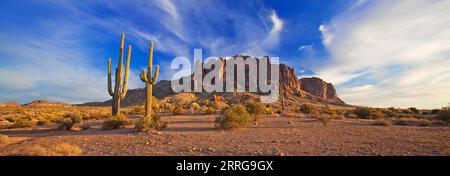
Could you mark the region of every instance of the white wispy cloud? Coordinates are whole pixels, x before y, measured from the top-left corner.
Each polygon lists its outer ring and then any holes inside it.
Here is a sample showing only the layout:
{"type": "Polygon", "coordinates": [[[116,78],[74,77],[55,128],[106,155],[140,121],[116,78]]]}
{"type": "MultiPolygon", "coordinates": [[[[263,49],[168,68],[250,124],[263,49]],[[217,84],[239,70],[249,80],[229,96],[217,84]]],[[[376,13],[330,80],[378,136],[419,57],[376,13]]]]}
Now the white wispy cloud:
{"type": "MultiPolygon", "coordinates": [[[[0,40],[9,42],[0,46],[1,63],[8,63],[0,66],[0,102],[15,100],[23,103],[36,99],[45,99],[75,103],[106,100],[110,98],[106,91],[106,66],[107,56],[112,56],[114,66],[117,59],[117,50],[109,51],[109,47],[101,47],[114,43],[118,45],[120,33],[126,32],[126,44],[133,45],[133,52],[148,53],[149,40],[155,41],[155,51],[171,56],[191,56],[194,48],[203,48],[208,54],[218,56],[228,56],[246,52],[252,55],[267,55],[279,45],[280,34],[283,29],[283,21],[274,10],[267,9],[258,3],[245,3],[222,10],[217,10],[231,5],[221,1],[198,1],[194,3],[182,0],[132,0],[128,1],[114,0],[76,1],[43,0],[33,2],[29,5],[48,10],[50,18],[39,15],[29,16],[34,28],[33,32],[25,29],[20,22],[6,27],[0,31],[0,40]]],[[[142,67],[138,65],[132,65],[130,79],[130,89],[142,86],[137,74],[142,67]]],[[[160,60],[160,64],[169,65],[164,59],[160,60]]],[[[160,73],[164,76],[168,73],[160,73]]]]}
{"type": "Polygon", "coordinates": [[[352,104],[378,106],[384,107],[389,106],[405,107],[414,106],[425,108],[435,108],[443,106],[450,102],[450,10],[450,1],[443,1],[407,0],[409,1],[372,1],[369,7],[355,8],[338,16],[331,21],[321,25],[319,29],[322,33],[323,43],[330,55],[330,60],[325,64],[313,70],[322,78],[337,84],[340,96],[347,102],[352,104]]]}

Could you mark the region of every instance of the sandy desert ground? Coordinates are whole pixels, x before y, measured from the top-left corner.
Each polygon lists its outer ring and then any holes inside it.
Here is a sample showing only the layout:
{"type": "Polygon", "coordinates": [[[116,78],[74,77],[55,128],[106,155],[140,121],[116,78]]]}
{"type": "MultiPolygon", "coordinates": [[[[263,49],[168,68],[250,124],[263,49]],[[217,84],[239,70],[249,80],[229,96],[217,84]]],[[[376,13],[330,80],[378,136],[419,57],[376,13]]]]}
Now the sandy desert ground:
{"type": "MultiPolygon", "coordinates": [[[[166,116],[161,119],[169,122],[168,127],[161,132],[145,133],[135,133],[132,125],[122,129],[105,131],[100,129],[102,121],[94,120],[85,122],[93,127],[89,129],[76,131],[56,130],[51,126],[45,126],[34,128],[5,129],[0,131],[0,134],[9,135],[10,143],[0,146],[0,155],[22,155],[30,146],[49,146],[64,143],[72,144],[82,149],[84,155],[218,155],[274,155],[278,156],[307,155],[346,155],[350,156],[369,155],[383,156],[396,155],[450,155],[450,127],[392,126],[372,126],[372,120],[348,119],[335,119],[326,127],[320,122],[315,119],[303,118],[290,118],[277,115],[265,116],[261,118],[258,124],[251,125],[248,129],[227,131],[217,130],[214,126],[214,115],[199,115],[197,116],[166,116]]],[[[137,117],[131,117],[132,120],[137,120],[137,117]]]]}

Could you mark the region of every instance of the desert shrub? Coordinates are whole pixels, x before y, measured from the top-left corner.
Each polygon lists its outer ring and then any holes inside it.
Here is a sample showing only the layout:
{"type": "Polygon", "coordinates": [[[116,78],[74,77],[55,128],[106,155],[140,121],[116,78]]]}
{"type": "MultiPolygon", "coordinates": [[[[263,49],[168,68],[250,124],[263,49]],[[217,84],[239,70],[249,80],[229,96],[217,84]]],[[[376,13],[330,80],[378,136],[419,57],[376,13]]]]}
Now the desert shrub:
{"type": "Polygon", "coordinates": [[[109,117],[110,116],[109,113],[101,112],[89,112],[91,113],[87,113],[86,116],[85,115],[83,119],[104,119],[109,117]]]}
{"type": "Polygon", "coordinates": [[[118,129],[126,127],[126,126],[131,124],[131,122],[128,118],[127,116],[123,115],[117,115],[109,118],[104,121],[101,128],[103,130],[107,130],[118,129]]]}
{"type": "Polygon", "coordinates": [[[36,145],[24,149],[20,155],[31,156],[77,156],[82,155],[82,151],[79,147],[69,144],[65,143],[57,145],[46,148],[36,145]]]}
{"type": "Polygon", "coordinates": [[[59,118],[56,120],[57,128],[58,129],[60,129],[71,130],[74,125],[80,123],[82,123],[82,118],[81,116],[77,114],[73,114],[69,113],[70,114],[65,114],[64,116],[59,118]]]}
{"type": "Polygon", "coordinates": [[[6,135],[0,135],[0,145],[4,145],[9,143],[10,142],[10,138],[6,135]]]}
{"type": "Polygon", "coordinates": [[[145,114],[145,107],[143,106],[136,106],[132,108],[129,112],[129,114],[134,114],[141,115],[145,114]]]}
{"type": "Polygon", "coordinates": [[[135,130],[138,132],[145,132],[153,130],[162,130],[166,128],[168,123],[161,120],[159,115],[155,114],[152,114],[151,118],[147,118],[143,117],[138,120],[135,124],[135,130]]]}
{"type": "Polygon", "coordinates": [[[370,113],[370,117],[373,119],[377,119],[384,118],[385,116],[385,115],[382,111],[378,110],[372,110],[370,113]]]}
{"type": "Polygon", "coordinates": [[[394,125],[411,126],[430,126],[431,124],[431,122],[430,121],[426,119],[408,118],[397,118],[399,119],[394,119],[393,122],[394,125]]]}
{"type": "Polygon", "coordinates": [[[346,118],[350,118],[350,117],[352,114],[355,115],[350,111],[346,111],[345,110],[344,115],[346,118]]]}
{"type": "Polygon", "coordinates": [[[392,122],[386,119],[379,119],[375,120],[372,124],[372,125],[377,126],[392,126],[392,122]]]}
{"type": "Polygon", "coordinates": [[[431,109],[431,114],[438,114],[440,110],[438,109],[433,109],[432,111],[431,109]]]}
{"type": "Polygon", "coordinates": [[[273,114],[274,113],[272,108],[270,107],[265,107],[264,110],[264,114],[269,115],[273,114]]]}
{"type": "Polygon", "coordinates": [[[313,111],[313,107],[309,105],[305,104],[303,104],[299,107],[301,108],[299,109],[301,113],[307,114],[311,114],[313,111]]]}
{"type": "Polygon", "coordinates": [[[246,103],[247,112],[252,116],[254,122],[256,122],[258,119],[259,115],[263,114],[265,110],[265,106],[261,103],[253,100],[248,100],[246,103]]]}
{"type": "Polygon", "coordinates": [[[413,113],[412,110],[408,109],[404,109],[403,108],[402,113],[409,114],[413,113]]]}
{"type": "Polygon", "coordinates": [[[450,123],[450,107],[445,107],[440,110],[439,111],[436,116],[436,119],[444,121],[448,123],[450,123]]]}
{"type": "Polygon", "coordinates": [[[397,113],[394,112],[389,110],[385,110],[387,111],[384,111],[384,114],[387,116],[385,117],[394,118],[398,117],[397,113]]]}
{"type": "Polygon", "coordinates": [[[44,120],[38,120],[36,123],[37,126],[42,126],[48,124],[48,121],[44,120]]]}
{"type": "Polygon", "coordinates": [[[217,126],[221,129],[230,130],[228,129],[241,128],[246,128],[251,122],[252,118],[250,114],[247,111],[245,107],[239,104],[236,104],[224,109],[223,114],[222,116],[217,117],[215,121],[217,126]]]}
{"type": "Polygon", "coordinates": [[[353,112],[358,118],[363,119],[375,119],[384,118],[384,113],[382,111],[365,107],[360,107],[356,109],[353,112]]]}
{"type": "Polygon", "coordinates": [[[22,118],[16,119],[13,123],[13,124],[8,127],[11,128],[21,128],[34,127],[36,124],[37,123],[30,118],[28,117],[24,117],[22,118]]]}
{"type": "Polygon", "coordinates": [[[413,113],[419,113],[419,110],[418,109],[414,107],[409,107],[411,108],[407,108],[413,113]]]}
{"type": "Polygon", "coordinates": [[[394,107],[389,107],[388,110],[394,113],[398,113],[399,111],[394,107]]]}
{"type": "Polygon", "coordinates": [[[163,112],[173,112],[175,107],[171,104],[169,103],[164,103],[160,105],[160,111],[163,112]]]}
{"type": "Polygon", "coordinates": [[[185,110],[182,105],[178,105],[174,108],[173,113],[173,114],[177,115],[181,115],[185,113],[185,110]]]}
{"type": "Polygon", "coordinates": [[[329,122],[330,123],[332,119],[332,117],[328,115],[324,115],[318,118],[318,119],[325,127],[328,126],[329,122]]]}

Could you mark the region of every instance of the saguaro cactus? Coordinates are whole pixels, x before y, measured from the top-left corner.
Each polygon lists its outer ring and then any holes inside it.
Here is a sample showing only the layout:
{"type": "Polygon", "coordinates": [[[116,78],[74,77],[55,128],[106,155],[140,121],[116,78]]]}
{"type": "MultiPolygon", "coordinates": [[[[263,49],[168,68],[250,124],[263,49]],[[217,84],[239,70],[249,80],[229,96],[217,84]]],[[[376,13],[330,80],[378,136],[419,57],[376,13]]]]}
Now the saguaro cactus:
{"type": "Polygon", "coordinates": [[[116,68],[115,79],[115,84],[114,93],[112,89],[111,67],[111,59],[109,56],[108,61],[108,89],[109,95],[113,97],[112,104],[112,115],[118,115],[120,112],[120,100],[125,98],[127,92],[127,88],[129,72],[130,59],[131,55],[131,50],[132,48],[129,44],[128,49],[126,63],[125,72],[123,80],[123,87],[121,87],[122,85],[122,81],[123,61],[124,39],[125,35],[126,34],[122,33],[121,38],[118,67],[116,68]]]}
{"type": "Polygon", "coordinates": [[[285,96],[284,91],[283,84],[280,84],[279,86],[280,92],[279,90],[280,96],[279,94],[281,101],[282,110],[285,111],[285,96]]]}
{"type": "Polygon", "coordinates": [[[146,83],[146,96],[145,113],[145,117],[147,118],[151,118],[152,104],[152,89],[156,82],[158,78],[159,72],[159,67],[158,65],[156,66],[154,75],[152,78],[152,71],[153,53],[153,49],[154,45],[151,41],[150,48],[148,59],[148,72],[147,74],[145,67],[140,74],[140,79],[144,82],[146,83]]]}

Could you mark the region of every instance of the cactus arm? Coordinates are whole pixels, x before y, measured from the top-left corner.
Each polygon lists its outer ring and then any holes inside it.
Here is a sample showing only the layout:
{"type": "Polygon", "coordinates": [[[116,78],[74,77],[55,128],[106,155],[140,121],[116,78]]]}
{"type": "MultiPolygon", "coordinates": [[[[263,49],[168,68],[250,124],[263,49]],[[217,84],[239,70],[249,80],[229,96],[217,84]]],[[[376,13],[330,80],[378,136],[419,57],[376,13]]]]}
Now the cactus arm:
{"type": "Polygon", "coordinates": [[[148,71],[147,75],[148,73],[147,77],[150,78],[147,80],[151,81],[152,75],[151,76],[152,72],[152,67],[153,55],[153,51],[154,45],[152,41],[150,44],[149,52],[148,61],[148,71]]]}
{"type": "Polygon", "coordinates": [[[158,78],[159,74],[159,65],[157,65],[155,69],[155,72],[153,77],[152,80],[151,84],[154,85],[155,85],[156,82],[158,78]]]}
{"type": "Polygon", "coordinates": [[[128,80],[129,76],[129,69],[131,54],[132,47],[129,45],[128,47],[126,63],[125,72],[124,78],[122,91],[121,95],[121,99],[124,99],[126,95],[127,91],[128,80]]]}
{"type": "Polygon", "coordinates": [[[109,56],[108,58],[108,79],[107,77],[108,81],[108,91],[110,96],[113,96],[114,94],[113,90],[112,89],[112,84],[111,69],[111,60],[109,56]]]}
{"type": "Polygon", "coordinates": [[[144,68],[140,74],[138,75],[140,75],[140,79],[144,82],[147,82],[148,81],[146,73],[146,69],[144,68]]]}

